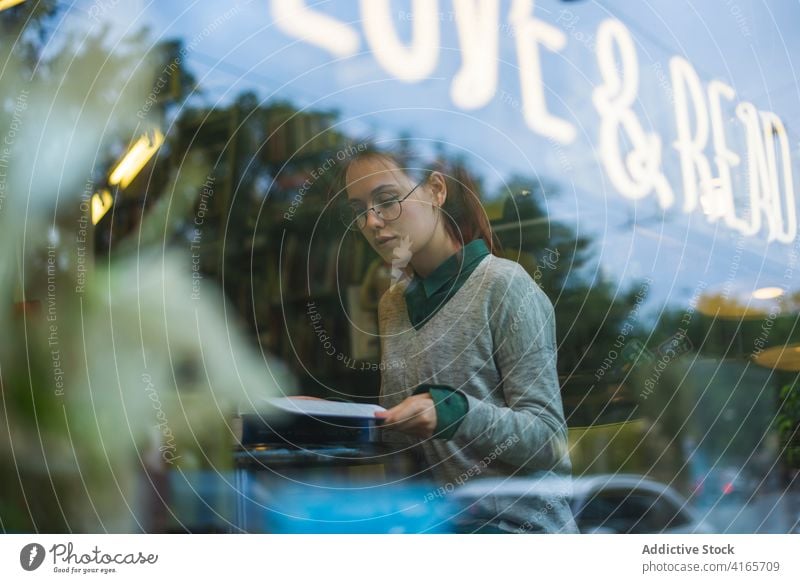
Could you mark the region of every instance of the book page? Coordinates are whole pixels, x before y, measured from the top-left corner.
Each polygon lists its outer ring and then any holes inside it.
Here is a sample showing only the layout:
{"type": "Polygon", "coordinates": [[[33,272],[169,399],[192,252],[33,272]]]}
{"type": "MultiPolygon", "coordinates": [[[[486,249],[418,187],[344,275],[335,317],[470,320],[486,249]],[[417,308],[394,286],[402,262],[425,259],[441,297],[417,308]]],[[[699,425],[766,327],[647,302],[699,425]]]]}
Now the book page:
{"type": "Polygon", "coordinates": [[[316,417],[321,416],[337,416],[341,417],[374,418],[375,412],[386,410],[382,407],[374,404],[350,403],[316,399],[302,399],[286,397],[276,397],[266,399],[269,404],[281,410],[297,414],[303,414],[316,417]]]}

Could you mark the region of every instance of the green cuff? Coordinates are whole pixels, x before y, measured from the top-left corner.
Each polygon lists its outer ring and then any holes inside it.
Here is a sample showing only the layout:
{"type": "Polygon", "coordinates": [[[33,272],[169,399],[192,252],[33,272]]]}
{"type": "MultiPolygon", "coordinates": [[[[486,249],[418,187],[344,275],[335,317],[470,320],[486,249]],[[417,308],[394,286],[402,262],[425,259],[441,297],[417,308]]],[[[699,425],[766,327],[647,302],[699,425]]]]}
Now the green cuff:
{"type": "Polygon", "coordinates": [[[414,395],[428,392],[434,402],[437,418],[437,422],[433,438],[449,440],[453,437],[468,411],[469,407],[466,396],[448,385],[420,384],[413,392],[414,395]]]}

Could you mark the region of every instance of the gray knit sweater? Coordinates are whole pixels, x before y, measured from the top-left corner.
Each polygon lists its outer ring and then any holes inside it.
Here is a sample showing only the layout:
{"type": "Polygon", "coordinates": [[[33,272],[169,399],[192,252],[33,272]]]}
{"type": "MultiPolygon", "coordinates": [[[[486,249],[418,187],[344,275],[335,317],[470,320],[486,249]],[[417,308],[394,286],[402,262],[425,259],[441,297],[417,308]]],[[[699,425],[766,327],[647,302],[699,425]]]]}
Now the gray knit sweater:
{"type": "Polygon", "coordinates": [[[392,286],[378,303],[382,361],[381,404],[387,408],[397,405],[422,383],[446,384],[465,394],[470,408],[452,439],[418,441],[388,430],[384,431],[385,441],[421,447],[439,487],[429,497],[448,495],[464,484],[481,478],[524,477],[549,483],[545,493],[508,499],[492,494],[482,497],[456,520],[492,523],[521,532],[577,532],[569,506],[571,468],[567,448],[567,434],[556,369],[555,317],[551,302],[522,267],[514,262],[491,255],[484,258],[457,293],[420,329],[416,331],[409,320],[404,298],[407,280],[392,286]],[[554,492],[551,485],[554,481],[562,485],[554,492]]]}

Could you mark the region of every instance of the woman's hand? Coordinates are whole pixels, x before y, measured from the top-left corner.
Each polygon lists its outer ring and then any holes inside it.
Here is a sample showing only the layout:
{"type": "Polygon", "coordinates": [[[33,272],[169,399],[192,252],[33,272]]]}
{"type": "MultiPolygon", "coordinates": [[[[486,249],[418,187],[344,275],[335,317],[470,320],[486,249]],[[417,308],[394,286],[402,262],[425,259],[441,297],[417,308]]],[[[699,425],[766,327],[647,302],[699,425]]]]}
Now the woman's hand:
{"type": "Polygon", "coordinates": [[[433,435],[437,422],[435,405],[429,393],[421,393],[407,398],[396,406],[386,411],[376,412],[375,416],[384,420],[384,427],[425,439],[429,438],[433,435]]]}

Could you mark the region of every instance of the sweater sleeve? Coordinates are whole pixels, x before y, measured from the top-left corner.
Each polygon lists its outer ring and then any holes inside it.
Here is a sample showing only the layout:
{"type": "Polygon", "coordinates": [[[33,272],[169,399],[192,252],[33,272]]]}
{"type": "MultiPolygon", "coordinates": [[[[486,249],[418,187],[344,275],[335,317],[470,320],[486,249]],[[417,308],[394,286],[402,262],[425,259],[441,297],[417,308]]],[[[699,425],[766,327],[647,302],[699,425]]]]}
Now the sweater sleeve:
{"type": "Polygon", "coordinates": [[[468,410],[468,402],[465,394],[447,385],[437,385],[424,383],[417,387],[412,394],[429,393],[434,403],[437,420],[433,438],[448,440],[453,437],[468,410]]]}
{"type": "Polygon", "coordinates": [[[555,314],[550,300],[527,273],[520,269],[514,269],[510,277],[497,282],[490,292],[487,309],[493,342],[494,358],[500,373],[504,407],[467,395],[468,410],[453,439],[485,456],[493,453],[497,458],[513,466],[530,470],[547,470],[570,471],[570,465],[567,448],[567,433],[556,366],[555,314]]]}

